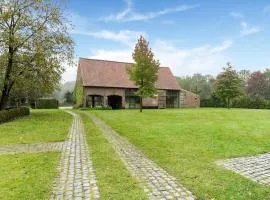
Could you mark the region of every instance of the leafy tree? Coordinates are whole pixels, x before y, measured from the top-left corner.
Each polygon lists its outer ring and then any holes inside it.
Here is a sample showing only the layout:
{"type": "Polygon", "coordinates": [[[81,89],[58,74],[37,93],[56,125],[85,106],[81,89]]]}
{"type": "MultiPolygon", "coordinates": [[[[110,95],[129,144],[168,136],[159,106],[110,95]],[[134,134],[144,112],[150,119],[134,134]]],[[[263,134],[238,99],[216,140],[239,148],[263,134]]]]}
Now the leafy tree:
{"type": "Polygon", "coordinates": [[[248,80],[251,74],[252,73],[248,70],[242,69],[244,70],[240,70],[239,73],[238,71],[239,77],[241,79],[242,85],[241,83],[243,91],[246,91],[247,90],[248,80]]]}
{"type": "Polygon", "coordinates": [[[142,112],[142,98],[144,97],[148,97],[153,96],[156,92],[155,83],[157,80],[158,76],[158,72],[160,64],[158,60],[155,60],[154,55],[151,49],[150,47],[149,49],[149,44],[143,36],[140,36],[140,37],[136,45],[132,56],[135,62],[136,63],[132,65],[132,67],[128,69],[128,72],[131,80],[134,81],[137,86],[138,86],[138,90],[136,94],[140,97],[140,112],[142,112]]]}
{"type": "Polygon", "coordinates": [[[200,99],[202,100],[211,98],[211,94],[212,95],[215,78],[213,76],[209,75],[204,75],[197,73],[192,76],[178,77],[177,78],[177,79],[182,88],[189,91],[193,92],[199,95],[200,95],[200,99]]]}
{"type": "Polygon", "coordinates": [[[248,70],[242,69],[244,70],[240,70],[239,73],[238,71],[240,79],[246,84],[251,74],[252,73],[248,70]]]}
{"type": "Polygon", "coordinates": [[[238,74],[233,68],[230,63],[227,63],[227,66],[223,68],[224,71],[220,73],[217,77],[215,85],[215,89],[214,94],[222,100],[227,103],[227,108],[229,109],[231,104],[231,100],[236,97],[240,96],[242,92],[241,85],[241,79],[240,79],[238,74]]]}
{"type": "Polygon", "coordinates": [[[270,100],[270,70],[269,68],[265,69],[264,74],[264,75],[267,82],[267,85],[265,94],[265,98],[269,100],[270,100]]]}
{"type": "Polygon", "coordinates": [[[266,77],[263,72],[257,71],[251,74],[249,79],[248,80],[248,85],[247,90],[248,94],[253,95],[251,96],[256,96],[265,97],[267,88],[267,82],[266,77]]]}
{"type": "Polygon", "coordinates": [[[64,69],[60,63],[71,62],[73,54],[73,43],[71,38],[68,33],[69,24],[67,20],[64,16],[64,9],[53,0],[10,0],[0,2],[0,6],[3,10],[0,13],[0,64],[1,68],[0,79],[1,92],[0,109],[4,109],[7,104],[10,94],[13,88],[21,89],[30,88],[28,91],[36,87],[41,91],[49,93],[53,92],[55,88],[58,84],[64,69]]]}
{"type": "Polygon", "coordinates": [[[73,103],[73,93],[69,91],[68,91],[64,94],[65,102],[69,103],[73,103]]]}

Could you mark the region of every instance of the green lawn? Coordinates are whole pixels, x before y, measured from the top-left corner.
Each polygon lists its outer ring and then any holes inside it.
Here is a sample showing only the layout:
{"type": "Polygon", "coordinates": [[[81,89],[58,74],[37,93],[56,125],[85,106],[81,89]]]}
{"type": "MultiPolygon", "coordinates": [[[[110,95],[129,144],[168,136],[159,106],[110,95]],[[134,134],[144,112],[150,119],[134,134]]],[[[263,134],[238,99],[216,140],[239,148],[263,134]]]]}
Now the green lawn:
{"type": "Polygon", "coordinates": [[[59,141],[63,141],[68,133],[68,131],[71,125],[72,119],[71,115],[61,110],[31,110],[31,115],[23,118],[17,119],[11,122],[5,123],[0,125],[0,144],[12,144],[29,143],[52,142],[59,141]]]}
{"type": "MultiPolygon", "coordinates": [[[[4,155],[0,155],[0,199],[49,199],[49,197],[52,187],[53,180],[56,175],[56,167],[60,157],[60,153],[50,153],[23,153],[4,155]]],[[[63,141],[66,137],[72,121],[72,116],[61,110],[31,110],[31,115],[26,117],[20,118],[7,123],[0,124],[0,145],[11,144],[36,143],[63,141]]]]}
{"type": "Polygon", "coordinates": [[[90,151],[90,155],[92,159],[97,179],[97,181],[101,196],[101,199],[112,199],[123,200],[128,199],[133,200],[147,199],[143,191],[134,178],[131,176],[118,156],[99,130],[93,123],[88,116],[85,115],[85,112],[80,112],[82,117],[89,146],[90,151]]]}
{"type": "MultiPolygon", "coordinates": [[[[270,110],[218,109],[166,109],[164,110],[144,110],[142,114],[137,110],[91,111],[103,119],[123,136],[142,150],[147,156],[155,161],[170,173],[175,176],[190,190],[200,199],[235,199],[239,200],[270,199],[270,188],[253,182],[239,175],[232,172],[216,166],[214,161],[221,159],[250,155],[267,152],[270,151],[270,110]]],[[[97,156],[94,160],[101,160],[97,156]]],[[[98,171],[101,166],[96,166],[98,171]]],[[[97,142],[97,146],[101,142],[97,142]]]]}
{"type": "Polygon", "coordinates": [[[41,199],[49,199],[50,192],[52,187],[53,180],[56,174],[56,169],[59,153],[37,153],[25,154],[21,154],[7,155],[0,155],[0,199],[10,200],[25,199],[34,199],[32,200],[41,199]]]}

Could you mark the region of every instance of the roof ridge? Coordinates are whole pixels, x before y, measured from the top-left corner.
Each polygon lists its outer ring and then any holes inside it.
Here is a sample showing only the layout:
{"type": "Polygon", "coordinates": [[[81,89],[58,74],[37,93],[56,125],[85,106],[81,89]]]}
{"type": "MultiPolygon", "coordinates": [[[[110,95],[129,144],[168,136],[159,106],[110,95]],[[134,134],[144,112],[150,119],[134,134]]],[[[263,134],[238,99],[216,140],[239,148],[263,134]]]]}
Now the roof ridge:
{"type": "Polygon", "coordinates": [[[97,61],[112,62],[118,63],[131,64],[135,64],[130,62],[117,61],[109,60],[101,59],[89,58],[79,57],[79,59],[93,60],[97,61]]]}
{"type": "MultiPolygon", "coordinates": [[[[133,62],[134,63],[130,62],[116,61],[111,60],[99,59],[91,58],[79,57],[79,59],[92,60],[98,61],[111,62],[117,63],[130,64],[136,64],[133,62]]],[[[169,67],[161,66],[158,68],[168,68],[171,69],[169,67]]]]}

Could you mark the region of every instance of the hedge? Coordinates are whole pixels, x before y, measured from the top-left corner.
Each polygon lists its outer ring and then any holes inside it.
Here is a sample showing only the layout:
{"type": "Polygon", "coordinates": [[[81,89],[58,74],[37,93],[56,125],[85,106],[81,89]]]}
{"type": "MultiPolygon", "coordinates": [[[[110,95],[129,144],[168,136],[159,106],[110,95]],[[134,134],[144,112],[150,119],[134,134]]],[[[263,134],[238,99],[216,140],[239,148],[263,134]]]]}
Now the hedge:
{"type": "Polygon", "coordinates": [[[19,117],[26,116],[30,114],[30,109],[26,107],[23,107],[19,108],[14,108],[6,110],[4,110],[0,111],[0,123],[4,123],[5,122],[10,121],[19,117]]]}
{"type": "MultiPolygon", "coordinates": [[[[234,108],[240,108],[257,109],[270,109],[270,100],[267,100],[261,97],[244,95],[238,98],[233,99],[232,102],[231,107],[234,108]]],[[[201,100],[201,107],[226,107],[224,103],[217,99],[211,98],[209,99],[205,99],[201,100]]]]}
{"type": "Polygon", "coordinates": [[[261,97],[255,96],[244,96],[239,98],[238,98],[233,101],[232,106],[232,107],[237,108],[242,108],[259,109],[270,109],[270,101],[265,99],[261,97]]]}
{"type": "Polygon", "coordinates": [[[50,99],[52,98],[48,99],[42,98],[41,99],[37,99],[36,104],[36,108],[39,109],[53,109],[58,108],[59,105],[57,100],[55,99],[50,99]]]}
{"type": "Polygon", "coordinates": [[[109,107],[100,106],[96,106],[98,107],[91,107],[93,108],[87,107],[80,108],[78,109],[83,111],[86,110],[112,110],[112,107],[108,106],[109,107]]]}

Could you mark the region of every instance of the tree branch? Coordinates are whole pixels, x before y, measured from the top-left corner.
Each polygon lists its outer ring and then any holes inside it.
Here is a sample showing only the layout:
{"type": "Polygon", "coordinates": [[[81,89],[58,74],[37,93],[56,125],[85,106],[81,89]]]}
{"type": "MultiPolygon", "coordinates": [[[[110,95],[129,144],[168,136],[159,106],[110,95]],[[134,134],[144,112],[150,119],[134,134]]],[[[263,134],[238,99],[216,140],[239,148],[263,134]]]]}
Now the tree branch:
{"type": "Polygon", "coordinates": [[[44,21],[40,27],[39,25],[39,27],[36,31],[32,31],[34,32],[28,36],[25,40],[15,47],[15,51],[21,46],[22,46],[31,38],[36,34],[37,34],[38,31],[42,29],[48,20],[50,15],[47,15],[44,20],[44,21]]]}

